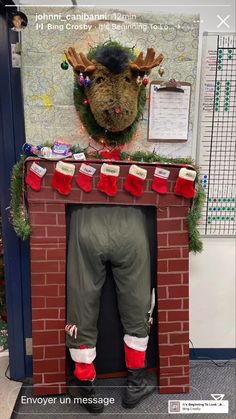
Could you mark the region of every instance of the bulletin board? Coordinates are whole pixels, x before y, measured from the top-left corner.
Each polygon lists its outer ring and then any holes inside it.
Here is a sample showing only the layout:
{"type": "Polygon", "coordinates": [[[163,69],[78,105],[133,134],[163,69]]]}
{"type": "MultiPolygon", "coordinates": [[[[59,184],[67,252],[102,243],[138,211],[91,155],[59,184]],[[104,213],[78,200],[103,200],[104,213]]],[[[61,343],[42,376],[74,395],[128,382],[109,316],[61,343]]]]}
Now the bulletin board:
{"type": "Polygon", "coordinates": [[[236,34],[230,33],[223,33],[219,34],[211,33],[204,33],[203,40],[202,74],[201,78],[202,82],[200,96],[201,100],[199,124],[199,139],[198,161],[201,171],[201,181],[206,193],[206,200],[200,226],[200,231],[202,235],[209,236],[223,236],[230,237],[235,236],[236,230],[236,215],[235,211],[236,201],[236,180],[235,173],[236,163],[235,159],[236,141],[236,34]]]}
{"type": "MultiPolygon", "coordinates": [[[[85,148],[89,142],[96,146],[89,137],[75,110],[73,95],[73,72],[70,67],[66,72],[60,68],[64,49],[73,46],[79,51],[86,53],[93,47],[109,39],[115,40],[132,49],[136,56],[141,51],[145,52],[148,47],[153,47],[157,54],[163,52],[164,56],[163,64],[165,72],[162,79],[167,80],[173,79],[191,83],[191,97],[188,136],[187,142],[171,144],[147,141],[148,121],[149,89],[150,84],[146,87],[147,97],[145,108],[139,122],[138,128],[131,142],[124,147],[129,152],[134,152],[138,150],[152,152],[155,148],[155,152],[172,157],[187,157],[192,154],[192,139],[196,85],[196,77],[198,53],[199,29],[199,14],[156,14],[143,8],[135,7],[135,13],[128,7],[123,9],[91,7],[32,7],[25,6],[20,9],[28,16],[28,25],[22,33],[22,67],[21,71],[22,75],[24,100],[26,138],[29,143],[40,144],[46,141],[52,142],[55,137],[64,137],[74,144],[78,143],[85,148]]],[[[158,68],[154,68],[149,77],[150,81],[160,79],[158,68]]]]}

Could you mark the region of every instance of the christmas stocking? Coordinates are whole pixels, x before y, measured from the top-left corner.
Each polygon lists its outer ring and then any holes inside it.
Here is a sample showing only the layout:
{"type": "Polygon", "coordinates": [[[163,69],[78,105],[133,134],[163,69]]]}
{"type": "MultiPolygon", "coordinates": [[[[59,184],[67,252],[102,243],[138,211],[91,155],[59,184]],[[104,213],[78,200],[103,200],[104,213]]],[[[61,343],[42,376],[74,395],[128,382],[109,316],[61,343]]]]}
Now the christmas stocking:
{"type": "Polygon", "coordinates": [[[92,178],[96,170],[96,169],[91,166],[82,163],[80,167],[78,175],[76,179],[76,182],[79,187],[84,191],[87,192],[91,192],[92,188],[92,178]]]}
{"type": "Polygon", "coordinates": [[[45,174],[47,170],[47,169],[40,166],[34,162],[33,163],[30,168],[29,172],[26,177],[26,182],[33,190],[38,191],[41,189],[41,185],[42,179],[45,174]]]}
{"type": "Polygon", "coordinates": [[[140,167],[136,165],[131,165],[130,170],[129,168],[129,173],[124,183],[124,187],[126,191],[130,192],[131,194],[135,196],[139,196],[142,194],[143,190],[143,185],[144,181],[146,178],[147,174],[147,170],[140,167]]]}
{"type": "Polygon", "coordinates": [[[61,161],[60,161],[58,162],[57,162],[55,171],[52,179],[51,186],[55,189],[60,193],[64,195],[68,195],[70,193],[71,189],[71,184],[73,176],[75,171],[75,167],[74,165],[69,163],[65,163],[61,161]]]}
{"type": "Polygon", "coordinates": [[[105,163],[101,166],[100,178],[98,183],[97,186],[99,190],[105,193],[109,196],[115,196],[117,192],[117,181],[119,174],[120,170],[119,166],[112,165],[105,163]]]}
{"type": "Polygon", "coordinates": [[[170,171],[167,170],[162,168],[157,167],[155,170],[154,175],[154,177],[152,185],[152,189],[160,194],[166,194],[168,191],[167,182],[168,176],[169,178],[170,171]]]}
{"type": "Polygon", "coordinates": [[[174,189],[174,193],[177,195],[182,196],[186,198],[193,198],[195,194],[194,186],[194,182],[196,177],[196,171],[185,168],[181,168],[179,172],[177,180],[174,189]]]}

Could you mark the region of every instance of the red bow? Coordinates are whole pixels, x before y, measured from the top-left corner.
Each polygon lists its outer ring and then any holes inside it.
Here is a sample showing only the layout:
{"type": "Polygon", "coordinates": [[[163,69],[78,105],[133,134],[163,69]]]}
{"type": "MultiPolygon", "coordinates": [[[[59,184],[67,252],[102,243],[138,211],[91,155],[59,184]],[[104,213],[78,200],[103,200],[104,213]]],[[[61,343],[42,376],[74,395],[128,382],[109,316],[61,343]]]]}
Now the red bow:
{"type": "Polygon", "coordinates": [[[119,149],[115,149],[111,151],[109,151],[105,150],[100,152],[100,154],[103,158],[116,160],[120,160],[120,151],[119,149]]]}

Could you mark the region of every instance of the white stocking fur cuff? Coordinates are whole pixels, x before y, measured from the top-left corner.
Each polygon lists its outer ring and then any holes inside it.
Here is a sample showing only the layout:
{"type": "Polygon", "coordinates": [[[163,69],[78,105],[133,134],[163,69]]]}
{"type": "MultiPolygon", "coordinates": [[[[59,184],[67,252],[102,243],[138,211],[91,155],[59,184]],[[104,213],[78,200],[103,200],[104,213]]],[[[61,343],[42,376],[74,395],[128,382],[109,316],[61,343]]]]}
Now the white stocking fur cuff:
{"type": "Polygon", "coordinates": [[[129,174],[131,174],[135,176],[144,180],[146,179],[147,174],[147,170],[140,167],[136,165],[131,165],[130,169],[129,170],[129,174]]]}
{"type": "Polygon", "coordinates": [[[96,169],[89,165],[87,165],[83,163],[82,163],[80,168],[79,170],[80,172],[89,176],[93,176],[93,175],[96,171],[96,169]]]}
{"type": "Polygon", "coordinates": [[[65,175],[68,175],[73,176],[75,171],[75,165],[69,163],[65,163],[61,161],[58,161],[56,165],[56,171],[57,171],[65,175]]]}
{"type": "Polygon", "coordinates": [[[149,337],[147,336],[143,338],[140,338],[133,336],[125,334],[124,337],[124,341],[128,347],[140,351],[146,351],[149,337]]]}
{"type": "Polygon", "coordinates": [[[118,177],[120,172],[120,167],[115,165],[111,165],[109,164],[103,163],[101,167],[101,173],[107,175],[114,176],[118,177]]]}
{"type": "Polygon", "coordinates": [[[40,166],[34,162],[33,163],[30,168],[30,170],[34,172],[35,174],[41,178],[44,176],[47,170],[47,169],[40,166]]]}
{"type": "Polygon", "coordinates": [[[179,177],[190,181],[194,181],[196,177],[196,171],[185,168],[181,168],[179,172],[179,177]]]}
{"type": "Polygon", "coordinates": [[[69,349],[72,360],[75,362],[85,363],[88,364],[92,363],[96,356],[96,349],[94,346],[93,348],[81,349],[71,348],[69,349]]]}

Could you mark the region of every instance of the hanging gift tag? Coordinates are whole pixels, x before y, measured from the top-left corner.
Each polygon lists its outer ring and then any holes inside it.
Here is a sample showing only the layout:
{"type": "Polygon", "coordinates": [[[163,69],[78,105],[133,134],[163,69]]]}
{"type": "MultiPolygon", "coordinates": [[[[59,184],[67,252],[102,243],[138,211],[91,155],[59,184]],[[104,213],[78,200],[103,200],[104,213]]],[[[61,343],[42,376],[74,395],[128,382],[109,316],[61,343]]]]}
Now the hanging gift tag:
{"type": "Polygon", "coordinates": [[[79,161],[86,160],[86,157],[84,153],[82,151],[81,153],[77,153],[73,155],[73,157],[74,159],[79,161]]]}
{"type": "Polygon", "coordinates": [[[93,175],[96,171],[97,170],[93,167],[89,165],[87,165],[83,163],[82,163],[80,168],[79,170],[80,172],[85,174],[89,176],[93,176],[93,175]]]}

